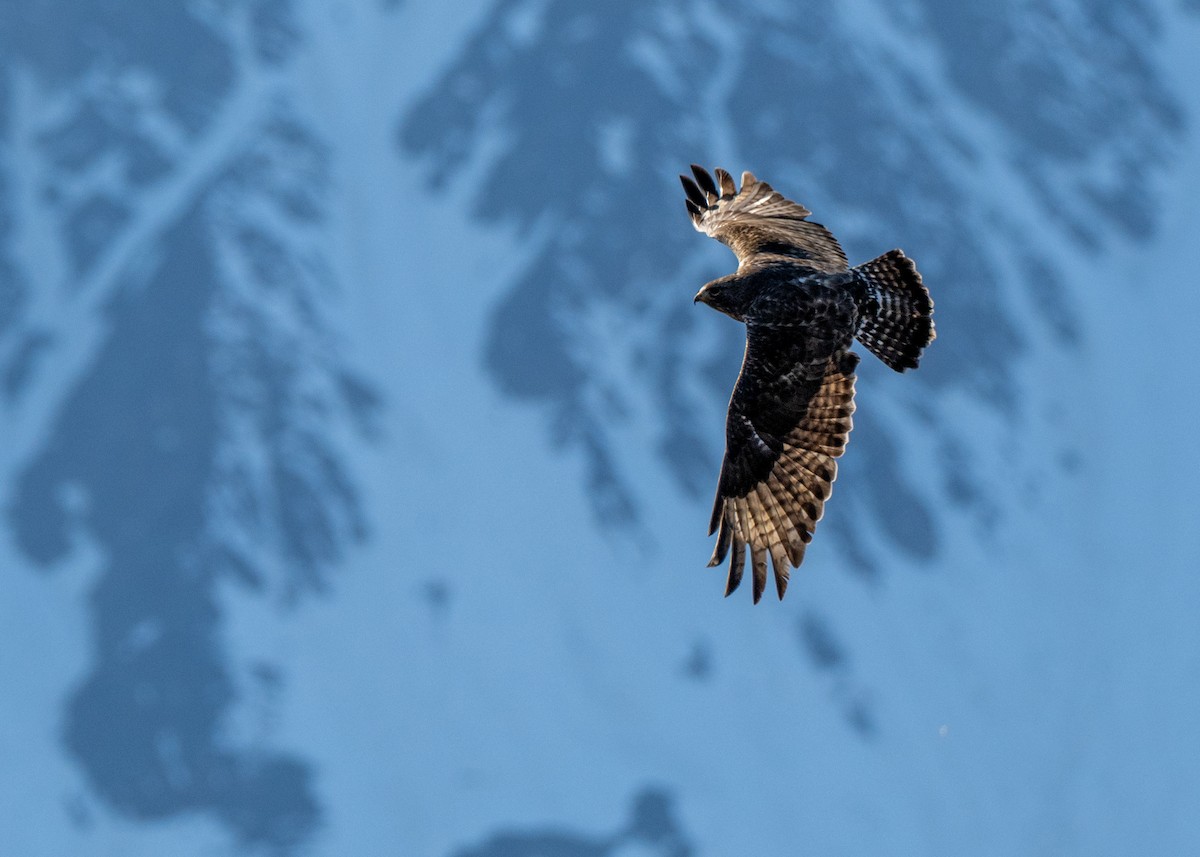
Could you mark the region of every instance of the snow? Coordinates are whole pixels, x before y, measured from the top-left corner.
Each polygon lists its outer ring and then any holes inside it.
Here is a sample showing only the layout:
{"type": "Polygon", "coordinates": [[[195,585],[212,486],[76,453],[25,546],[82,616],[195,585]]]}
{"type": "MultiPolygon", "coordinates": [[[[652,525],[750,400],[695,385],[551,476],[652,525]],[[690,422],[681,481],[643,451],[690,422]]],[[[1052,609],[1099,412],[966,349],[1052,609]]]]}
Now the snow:
{"type": "MultiPolygon", "coordinates": [[[[1200,846],[1197,709],[1200,469],[1189,392],[1200,388],[1187,334],[1200,319],[1191,259],[1200,206],[1200,152],[1189,145],[1158,181],[1161,227],[1150,242],[1117,239],[1099,256],[1050,227],[1038,239],[1066,271],[1084,339],[1078,353],[1059,348],[1048,325],[1032,326],[1030,354],[1017,369],[1029,422],[1014,431],[967,390],[946,391],[922,422],[901,376],[863,375],[859,419],[904,425],[903,469],[913,483],[943,467],[927,422],[962,419],[1002,514],[994,531],[929,484],[938,512],[938,558],[928,563],[898,551],[882,576],[866,579],[834,539],[817,537],[784,602],[752,606],[747,592],[722,600],[724,570],[705,569],[708,499],[683,493],[656,455],[656,392],[625,384],[655,326],[614,306],[580,307],[571,322],[605,387],[624,389],[627,407],[604,428],[642,499],[637,528],[606,530],[586,493],[587,462],[546,431],[551,409],[505,396],[481,358],[495,308],[556,226],[542,222],[530,233],[472,217],[474,192],[495,151],[474,152],[472,166],[437,187],[422,181],[425,162],[396,148],[398,122],[492,9],[492,5],[305,7],[306,48],[269,82],[319,134],[335,176],[322,227],[333,273],[329,334],[381,395],[378,433],[365,439],[335,423],[328,440],[352,476],[369,524],[367,539],[348,549],[324,594],[289,604],[231,581],[219,584],[220,638],[240,695],[223,722],[224,736],[252,756],[286,751],[312,766],[322,827],[298,853],[455,855],[491,842],[504,831],[563,831],[585,843],[621,828],[634,795],[651,785],[671,795],[677,823],[698,854],[1185,854],[1200,846]],[[1050,465],[1064,447],[1079,456],[1075,469],[1050,465]]],[[[139,821],[108,808],[60,741],[65,701],[90,668],[89,593],[105,563],[104,548],[77,525],[71,555],[42,573],[2,530],[0,619],[0,852],[28,855],[252,853],[206,814],[139,821]]],[[[12,414],[19,444],[4,460],[5,498],[103,337],[103,290],[124,259],[159,233],[138,219],[63,313],[40,309],[72,343],[12,414]]],[[[268,85],[258,78],[226,105],[188,167],[146,200],[145,217],[171,217],[251,123],[268,85]]],[[[1200,99],[1186,69],[1200,42],[1196,19],[1178,18],[1161,61],[1194,116],[1200,99]]],[[[598,130],[599,157],[624,172],[636,129],[619,119],[598,130]]],[[[545,4],[524,4],[508,16],[508,37],[523,45],[546,36],[545,4]]],[[[867,475],[839,480],[828,515],[870,509],[850,506],[867,475]]],[[[1001,153],[979,160],[981,186],[1011,175],[1001,153]]],[[[889,534],[877,522],[862,523],[864,545],[888,556],[889,534]]],[[[620,857],[665,853],[640,840],[602,846],[620,857]]],[[[721,150],[736,149],[724,120],[714,123],[721,150]]],[[[940,73],[922,53],[911,67],[935,81],[940,73]]],[[[737,72],[722,68],[715,86],[725,88],[737,72]]],[[[986,136],[968,115],[963,133],[986,136]]]]}

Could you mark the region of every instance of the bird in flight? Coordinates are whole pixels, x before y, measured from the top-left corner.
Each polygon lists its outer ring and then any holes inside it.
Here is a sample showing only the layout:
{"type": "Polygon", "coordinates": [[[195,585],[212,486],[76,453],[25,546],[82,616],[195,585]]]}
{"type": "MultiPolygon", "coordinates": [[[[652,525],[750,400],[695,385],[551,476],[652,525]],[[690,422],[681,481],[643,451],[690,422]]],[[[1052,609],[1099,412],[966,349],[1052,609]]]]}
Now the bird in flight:
{"type": "Polygon", "coordinates": [[[823,225],[807,220],[811,212],[745,171],[739,190],[728,171],[715,169],[716,181],[704,168],[692,165],[693,177],[681,176],[694,228],[730,246],[739,261],[738,271],[705,284],[694,299],[746,324],[747,341],[742,366],[729,403],[726,425],[726,447],[708,534],[718,536],[710,567],[731,556],[725,595],[732,593],[742,581],[747,547],[751,557],[754,603],[759,602],[766,585],[769,554],[778,596],[783,599],[792,567],[799,567],[830,492],[851,429],[858,355],[849,349],[855,339],[896,372],[917,367],[924,348],[934,340],[933,303],[913,262],[898,248],[852,268],[837,240],[823,225]]]}

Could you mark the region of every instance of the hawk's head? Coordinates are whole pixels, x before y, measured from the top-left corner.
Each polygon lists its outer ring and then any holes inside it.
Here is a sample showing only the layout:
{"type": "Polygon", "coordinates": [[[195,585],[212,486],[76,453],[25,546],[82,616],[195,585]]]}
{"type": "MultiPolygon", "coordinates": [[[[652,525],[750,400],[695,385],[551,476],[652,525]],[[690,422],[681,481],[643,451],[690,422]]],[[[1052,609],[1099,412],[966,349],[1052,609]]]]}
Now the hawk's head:
{"type": "Polygon", "coordinates": [[[709,282],[695,295],[694,303],[701,302],[739,321],[745,321],[745,315],[757,291],[748,279],[735,274],[709,282]]]}

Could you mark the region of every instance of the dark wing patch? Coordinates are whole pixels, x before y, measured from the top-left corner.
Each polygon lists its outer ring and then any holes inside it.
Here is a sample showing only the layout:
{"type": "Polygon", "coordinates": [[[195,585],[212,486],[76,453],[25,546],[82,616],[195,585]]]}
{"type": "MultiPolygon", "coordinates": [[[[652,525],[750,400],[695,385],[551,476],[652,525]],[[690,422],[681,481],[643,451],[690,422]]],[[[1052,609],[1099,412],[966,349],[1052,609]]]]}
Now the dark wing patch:
{"type": "Polygon", "coordinates": [[[836,460],[844,451],[853,422],[856,355],[842,349],[818,365],[798,363],[783,372],[770,364],[771,345],[759,345],[749,330],[746,358],[731,402],[727,426],[727,445],[709,532],[717,532],[717,543],[709,566],[717,566],[731,553],[726,595],[736,590],[743,576],[746,548],[750,551],[753,576],[753,601],[758,603],[766,586],[768,555],[772,563],[778,597],[783,598],[792,568],[800,566],[837,474],[836,460]]]}
{"type": "Polygon", "coordinates": [[[687,209],[696,229],[720,241],[733,249],[741,266],[751,265],[765,257],[784,257],[821,271],[837,272],[847,270],[848,260],[838,242],[823,225],[806,220],[811,212],[802,205],[788,199],[748,172],[742,173],[742,188],[738,190],[731,175],[723,169],[715,169],[716,181],[701,167],[692,164],[693,178],[680,176],[687,198],[687,209]]]}

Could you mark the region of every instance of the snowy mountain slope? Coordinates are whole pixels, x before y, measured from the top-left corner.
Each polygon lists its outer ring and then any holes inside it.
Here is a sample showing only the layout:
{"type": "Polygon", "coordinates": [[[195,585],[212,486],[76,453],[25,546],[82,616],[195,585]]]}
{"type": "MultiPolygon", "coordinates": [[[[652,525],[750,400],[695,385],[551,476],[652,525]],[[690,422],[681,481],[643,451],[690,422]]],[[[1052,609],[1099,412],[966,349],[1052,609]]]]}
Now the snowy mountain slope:
{"type": "Polygon", "coordinates": [[[267,3],[210,8],[208,16],[168,6],[145,14],[65,3],[6,13],[10,136],[16,161],[8,176],[17,206],[11,253],[28,288],[5,339],[8,376],[6,475],[11,548],[47,570],[65,559],[83,533],[104,559],[88,593],[92,639],[89,672],[71,692],[60,725],[64,746],[103,805],[133,818],[150,820],[211,811],[242,841],[279,846],[304,839],[317,821],[307,764],[261,743],[241,746],[223,732],[227,710],[259,673],[232,676],[224,655],[216,588],[222,579],[236,579],[248,595],[289,598],[323,585],[330,566],[364,530],[362,514],[335,447],[337,424],[371,401],[370,391],[343,368],[330,327],[329,276],[321,235],[328,154],[290,108],[283,68],[293,42],[288,4],[267,3]]]}
{"type": "MultiPolygon", "coordinates": [[[[609,829],[638,784],[650,781],[675,783],[686,832],[708,851],[782,853],[791,841],[811,842],[812,850],[958,852],[983,840],[995,854],[1052,840],[1086,854],[1088,817],[1075,804],[1094,791],[1076,760],[1088,743],[1063,740],[1078,731],[1102,735],[1107,721],[1092,714],[1093,693],[1060,699],[1060,688],[1102,673],[1106,654],[1085,644],[1104,629],[1090,617],[1060,631],[1092,574],[1074,563],[1061,519],[1008,519],[1030,544],[1030,556],[998,547],[1005,572],[979,580],[988,564],[968,532],[953,536],[958,575],[886,585],[884,603],[852,583],[814,573],[802,613],[759,617],[745,605],[717,605],[679,579],[681,563],[669,553],[634,563],[587,537],[585,503],[553,489],[564,477],[530,442],[539,421],[507,413],[503,400],[468,378],[478,357],[453,343],[477,340],[487,326],[486,301],[465,303],[457,289],[421,295],[439,305],[401,327],[371,364],[404,365],[404,351],[426,354],[440,346],[442,379],[405,375],[404,437],[420,451],[412,467],[395,474],[371,467],[386,488],[367,489],[368,505],[393,522],[368,549],[365,565],[395,569],[415,551],[441,580],[394,578],[382,599],[378,583],[344,582],[332,615],[289,641],[310,669],[296,673],[291,690],[314,723],[302,727],[293,743],[320,747],[332,737],[327,724],[355,724],[336,738],[351,745],[321,757],[331,783],[329,817],[343,820],[324,842],[334,853],[361,850],[378,840],[378,825],[416,852],[445,853],[489,841],[492,830],[609,829]],[[330,695],[327,678],[338,663],[357,663],[379,650],[407,656],[380,664],[373,680],[351,676],[330,695]],[[486,574],[463,572],[462,556],[437,560],[465,531],[477,533],[486,574]],[[440,513],[410,524],[412,497],[448,496],[440,513]],[[493,475],[467,495],[444,478],[453,471],[493,475]],[[697,688],[687,668],[697,648],[709,652],[708,680],[697,688]],[[365,777],[361,765],[386,745],[394,752],[365,777]],[[863,748],[858,723],[874,719],[876,741],[863,748]],[[453,312],[455,336],[449,340],[438,313],[453,312]],[[476,419],[440,420],[470,404],[476,419]],[[409,772],[419,772],[422,794],[413,801],[409,772]],[[569,575],[544,562],[570,556],[569,575]],[[408,662],[430,663],[430,674],[412,675],[408,662]],[[386,808],[405,802],[405,818],[393,818],[386,808]],[[514,497],[513,485],[546,486],[514,497]],[[341,639],[356,618],[360,629],[350,641],[341,639]],[[678,605],[664,623],[663,603],[678,605]]],[[[502,244],[481,247],[475,270],[456,255],[429,253],[416,278],[501,288],[505,276],[486,277],[502,244]]],[[[694,527],[695,509],[679,502],[648,459],[632,467],[661,501],[646,528],[656,534],[694,527]]],[[[425,247],[440,235],[461,235],[452,213],[413,229],[412,243],[425,247]]],[[[1082,506],[1084,498],[1068,484],[1049,488],[1051,505],[1082,506]]],[[[383,297],[372,296],[362,315],[380,319],[383,297]]],[[[443,212],[457,208],[453,191],[438,196],[443,212]]]]}
{"type": "MultiPolygon", "coordinates": [[[[1129,444],[1164,397],[1139,381],[1161,358],[1106,347],[1126,327],[1157,334],[1180,309],[1185,278],[1147,284],[1137,312],[1113,296],[1188,235],[1196,166],[1179,167],[1183,81],[1165,75],[1190,53],[1163,43],[1150,5],[1105,30],[1104,6],[1032,4],[981,23],[928,3],[898,22],[867,6],[812,7],[807,21],[749,5],[736,16],[701,6],[618,7],[590,30],[566,4],[433,8],[221,3],[170,21],[117,24],[68,75],[33,49],[50,37],[6,41],[4,179],[14,226],[0,236],[29,302],[3,337],[0,368],[29,365],[5,405],[5,562],[4,635],[39,653],[33,660],[0,658],[0,680],[23,691],[1,702],[8,764],[0,834],[22,853],[413,853],[458,855],[752,853],[1178,853],[1194,845],[1188,679],[1197,593],[1186,577],[1200,547],[1180,537],[1196,496],[1176,469],[1190,444],[1179,424],[1155,421],[1164,445],[1146,457],[1129,444]],[[856,259],[902,242],[935,283],[942,334],[920,374],[867,373],[848,464],[799,586],[782,607],[721,600],[702,534],[739,332],[689,305],[695,285],[729,263],[684,221],[673,174],[691,158],[719,159],[793,191],[843,236],[856,259]],[[134,142],[99,147],[118,156],[78,177],[59,158],[59,137],[91,153],[105,123],[43,137],[89,106],[121,65],[138,70],[132,114],[179,148],[143,185],[112,173],[134,142]],[[770,125],[728,121],[740,80],[781,81],[814,99],[848,75],[850,116],[884,111],[902,143],[856,139],[847,153],[804,128],[844,141],[838,104],[775,118],[814,154],[780,151],[770,125]],[[1003,48],[1065,87],[1030,119],[1014,83],[999,100],[965,72],[1003,48]],[[1105,186],[1163,213],[1161,244],[1095,215],[1105,186]],[[100,219],[99,262],[74,249],[68,225],[98,187],[133,214],[100,219]],[[705,38],[721,61],[697,86],[695,62],[673,76],[669,47],[705,38]],[[1068,50],[1039,49],[1055,18],[1096,16],[1068,50]],[[142,24],[182,33],[157,59],[138,52],[142,24]],[[1065,200],[1034,228],[1013,201],[1065,200]],[[603,96],[598,103],[546,85],[558,73],[603,96]],[[1096,261],[1079,223],[1118,250],[1096,261]],[[721,119],[695,120],[696,91],[721,119]],[[1106,461],[1147,461],[1119,479],[1106,461]],[[1060,121],[1085,133],[1064,152],[1060,121]],[[1129,511],[1129,480],[1150,500],[1129,511]],[[612,69],[626,41],[633,68],[612,69]],[[1095,75],[1120,56],[1121,75],[1095,75]]],[[[73,7],[55,12],[68,32],[95,32],[87,7],[73,7]]],[[[1177,349],[1170,376],[1195,385],[1177,349]]],[[[1196,32],[1168,18],[1177,40],[1196,32]]]]}
{"type": "MultiPolygon", "coordinates": [[[[432,164],[435,183],[443,181],[477,147],[500,136],[507,146],[477,184],[476,210],[483,221],[502,219],[527,228],[544,219],[559,226],[497,309],[485,359],[504,391],[548,404],[554,437],[583,449],[601,521],[629,521],[637,517],[636,470],[626,473],[608,428],[638,393],[651,398],[660,457],[689,492],[708,495],[719,450],[697,432],[701,401],[724,400],[736,370],[740,333],[669,298],[728,268],[728,256],[679,227],[679,190],[670,177],[690,160],[746,165],[804,201],[841,236],[856,261],[902,244],[933,285],[941,338],[916,378],[889,384],[888,393],[911,419],[930,419],[930,391],[960,389],[1014,415],[1026,402],[1015,385],[1016,367],[1046,333],[1070,343],[1074,327],[1051,250],[1042,222],[1064,220],[1072,236],[1092,247],[1115,228],[1145,235],[1153,226],[1145,182],[1176,146],[1181,121],[1151,56],[1136,50],[1162,29],[1152,7],[1040,2],[971,13],[959,4],[920,4],[899,19],[871,3],[775,5],[746,3],[723,9],[682,2],[609,4],[603,13],[566,2],[500,3],[460,60],[402,124],[401,141],[432,164]],[[626,373],[608,371],[628,351],[640,360],[633,392],[626,373]],[[604,326],[602,344],[579,345],[594,324],[604,326]]],[[[925,561],[936,553],[938,538],[927,474],[912,478],[900,466],[898,430],[862,419],[854,435],[856,453],[844,466],[873,474],[871,484],[830,519],[864,570],[878,570],[879,558],[860,551],[854,529],[837,523],[867,518],[882,522],[889,543],[925,561]]],[[[940,488],[970,501],[981,496],[968,438],[937,431],[940,488]]]]}

